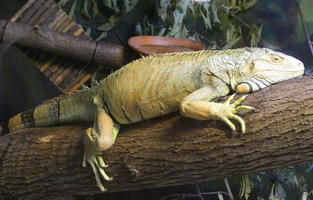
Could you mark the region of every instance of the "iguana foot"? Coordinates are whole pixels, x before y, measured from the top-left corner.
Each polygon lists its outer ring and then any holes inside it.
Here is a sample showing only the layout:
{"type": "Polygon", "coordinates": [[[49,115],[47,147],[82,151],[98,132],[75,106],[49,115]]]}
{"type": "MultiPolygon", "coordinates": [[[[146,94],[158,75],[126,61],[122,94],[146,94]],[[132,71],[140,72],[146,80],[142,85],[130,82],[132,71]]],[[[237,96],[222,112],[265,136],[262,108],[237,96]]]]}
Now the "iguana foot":
{"type": "Polygon", "coordinates": [[[243,106],[245,105],[239,106],[239,104],[240,104],[246,99],[247,95],[243,96],[239,99],[232,103],[230,103],[234,98],[235,94],[233,94],[222,104],[223,108],[223,112],[221,113],[224,113],[218,116],[234,131],[236,130],[235,125],[228,119],[233,119],[238,121],[239,122],[241,126],[241,130],[244,135],[246,128],[244,120],[239,116],[235,114],[241,110],[252,110],[256,108],[249,106],[243,106]]]}
{"type": "Polygon", "coordinates": [[[240,123],[242,132],[244,135],[246,129],[245,124],[242,118],[235,114],[241,110],[251,110],[255,108],[248,106],[238,106],[245,100],[246,96],[244,96],[237,100],[233,103],[229,103],[234,99],[235,94],[231,95],[224,103],[214,102],[207,101],[202,99],[200,100],[193,100],[200,97],[197,92],[196,94],[192,94],[186,97],[185,100],[181,103],[180,112],[182,115],[191,118],[201,120],[208,120],[212,119],[224,121],[234,132],[236,130],[235,125],[229,120],[232,119],[236,120],[240,123]]]}
{"type": "Polygon", "coordinates": [[[91,135],[92,131],[92,128],[88,128],[84,137],[85,151],[82,165],[84,166],[82,167],[86,167],[86,162],[88,162],[92,168],[97,184],[101,191],[106,191],[106,188],[102,185],[99,174],[107,181],[111,181],[113,178],[108,176],[104,170],[104,168],[105,168],[109,167],[105,163],[102,156],[102,153],[98,151],[97,150],[94,144],[93,139],[91,135]]]}

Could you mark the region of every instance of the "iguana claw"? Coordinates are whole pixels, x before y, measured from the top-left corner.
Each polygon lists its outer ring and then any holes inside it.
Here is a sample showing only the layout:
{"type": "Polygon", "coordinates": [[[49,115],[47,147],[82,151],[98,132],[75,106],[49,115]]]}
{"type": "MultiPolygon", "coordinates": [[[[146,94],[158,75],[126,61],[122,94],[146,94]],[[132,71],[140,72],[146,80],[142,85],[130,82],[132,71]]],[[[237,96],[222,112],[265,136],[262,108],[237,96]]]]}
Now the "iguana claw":
{"type": "Polygon", "coordinates": [[[249,106],[237,106],[240,104],[246,99],[247,95],[243,96],[239,99],[232,103],[230,103],[234,98],[235,94],[232,94],[224,103],[224,104],[231,112],[226,116],[221,117],[222,120],[230,127],[232,131],[234,131],[236,130],[235,126],[228,118],[236,120],[240,123],[242,132],[244,134],[246,130],[245,122],[244,121],[240,116],[236,115],[237,112],[241,110],[252,110],[256,108],[249,106]]]}
{"type": "Polygon", "coordinates": [[[113,180],[113,178],[108,176],[104,170],[104,168],[107,168],[108,166],[104,161],[102,155],[100,154],[102,153],[97,151],[94,145],[91,135],[92,128],[88,128],[84,137],[85,149],[85,151],[83,159],[83,164],[82,162],[83,167],[86,167],[86,162],[88,162],[92,168],[97,184],[101,191],[106,191],[106,188],[102,185],[99,174],[107,181],[109,181],[113,180]]]}

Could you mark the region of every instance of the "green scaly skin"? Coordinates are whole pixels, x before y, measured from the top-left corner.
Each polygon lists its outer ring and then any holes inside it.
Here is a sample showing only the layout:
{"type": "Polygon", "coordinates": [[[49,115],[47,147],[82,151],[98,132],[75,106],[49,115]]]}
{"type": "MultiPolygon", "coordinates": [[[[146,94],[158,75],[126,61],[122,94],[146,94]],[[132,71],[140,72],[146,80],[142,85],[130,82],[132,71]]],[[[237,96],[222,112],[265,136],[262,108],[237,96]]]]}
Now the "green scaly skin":
{"type": "Polygon", "coordinates": [[[165,54],[142,58],[130,63],[101,81],[99,85],[90,90],[73,95],[50,101],[31,110],[20,114],[10,119],[9,126],[10,131],[35,126],[49,126],[58,124],[82,121],[94,121],[94,126],[87,129],[84,137],[85,145],[85,152],[83,162],[83,167],[88,162],[92,168],[98,185],[102,191],[106,190],[101,182],[100,177],[108,181],[112,179],[103,171],[107,166],[102,158],[101,153],[113,145],[118,134],[120,124],[129,124],[179,111],[183,116],[200,120],[216,119],[224,121],[234,132],[236,128],[230,118],[240,123],[242,133],[246,132],[245,123],[236,113],[240,110],[249,110],[253,107],[238,105],[244,100],[245,96],[232,103],[233,95],[224,103],[215,103],[214,99],[227,95],[232,92],[241,93],[248,93],[256,91],[272,84],[302,75],[304,71],[303,63],[297,59],[282,53],[263,48],[242,48],[230,50],[189,52],[165,54]]]}

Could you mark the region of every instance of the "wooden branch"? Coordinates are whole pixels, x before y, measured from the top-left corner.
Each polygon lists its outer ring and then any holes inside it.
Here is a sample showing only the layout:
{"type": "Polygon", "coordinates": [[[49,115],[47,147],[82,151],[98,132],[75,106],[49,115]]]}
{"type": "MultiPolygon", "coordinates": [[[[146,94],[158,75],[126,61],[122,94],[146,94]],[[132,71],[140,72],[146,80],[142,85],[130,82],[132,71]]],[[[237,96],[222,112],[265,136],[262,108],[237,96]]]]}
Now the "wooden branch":
{"type": "MultiPolygon", "coordinates": [[[[207,180],[211,180],[293,165],[313,162],[313,77],[304,77],[302,78],[280,83],[248,96],[244,104],[256,107],[255,112],[243,114],[247,127],[248,132],[244,136],[229,138],[231,131],[220,121],[200,121],[184,118],[175,114],[136,124],[122,127],[120,134],[114,147],[107,151],[104,156],[110,166],[107,171],[109,175],[114,176],[114,181],[105,183],[110,192],[161,187],[193,183],[207,180]]],[[[40,199],[55,195],[92,194],[100,192],[96,186],[90,167],[86,168],[81,167],[83,153],[82,136],[84,130],[88,125],[75,125],[58,127],[30,129],[9,134],[0,138],[0,191],[6,199],[40,199]]]]}
{"type": "Polygon", "coordinates": [[[104,42],[100,42],[94,41],[85,37],[78,37],[67,34],[54,31],[46,27],[34,27],[20,23],[15,23],[3,20],[0,20],[0,40],[4,42],[11,43],[16,43],[23,46],[35,48],[49,52],[55,53],[59,55],[67,56],[72,58],[91,63],[100,64],[106,66],[115,67],[119,67],[125,64],[125,54],[124,47],[120,45],[116,45],[104,42]]]}

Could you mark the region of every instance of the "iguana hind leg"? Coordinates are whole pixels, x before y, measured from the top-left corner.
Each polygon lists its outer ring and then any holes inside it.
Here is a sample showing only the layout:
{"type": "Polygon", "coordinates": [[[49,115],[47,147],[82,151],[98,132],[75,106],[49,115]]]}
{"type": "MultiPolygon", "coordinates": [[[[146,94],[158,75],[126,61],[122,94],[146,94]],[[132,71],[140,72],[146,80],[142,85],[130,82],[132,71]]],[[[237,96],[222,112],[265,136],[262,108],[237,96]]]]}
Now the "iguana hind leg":
{"type": "Polygon", "coordinates": [[[111,118],[102,107],[98,107],[96,113],[95,121],[94,123],[94,127],[86,129],[86,132],[84,138],[85,151],[83,161],[83,167],[85,167],[87,161],[90,165],[94,173],[97,184],[101,191],[105,191],[106,190],[102,184],[100,177],[104,178],[107,182],[112,180],[112,178],[108,176],[104,170],[108,165],[104,161],[102,156],[102,152],[110,148],[114,143],[118,133],[119,129],[119,125],[113,122],[111,118]]]}

